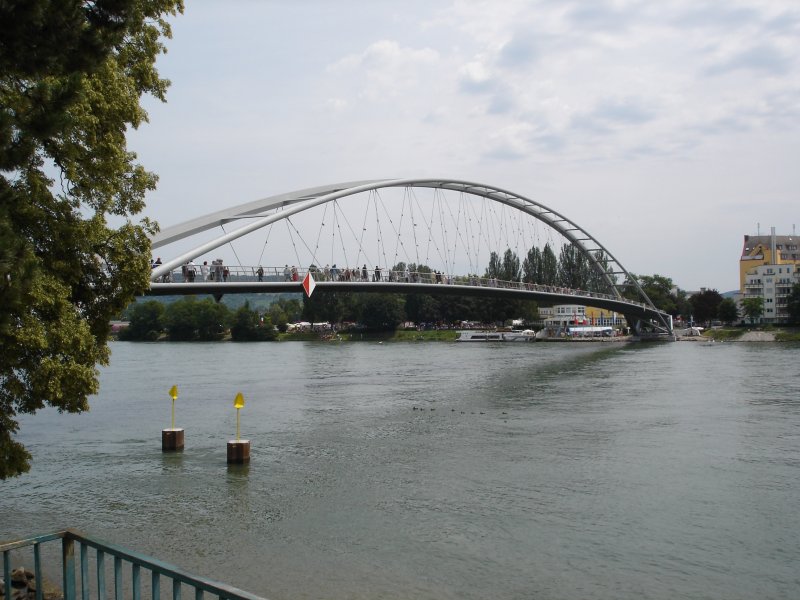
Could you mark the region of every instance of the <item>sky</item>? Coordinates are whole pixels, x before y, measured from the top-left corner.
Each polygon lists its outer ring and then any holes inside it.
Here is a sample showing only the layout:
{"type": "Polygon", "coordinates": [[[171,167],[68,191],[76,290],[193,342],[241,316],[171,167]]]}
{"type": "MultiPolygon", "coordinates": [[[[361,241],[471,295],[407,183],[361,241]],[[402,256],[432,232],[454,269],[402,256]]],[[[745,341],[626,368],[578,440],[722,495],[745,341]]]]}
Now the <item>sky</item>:
{"type": "Polygon", "coordinates": [[[796,0],[720,1],[423,1],[242,1],[189,0],[184,13],[171,20],[174,34],[158,64],[160,74],[172,81],[165,103],[144,99],[151,121],[129,135],[129,145],[146,168],[159,174],[159,188],[148,196],[146,214],[165,227],[236,204],[319,185],[366,179],[434,177],[475,181],[511,190],[565,214],[598,239],[631,273],[667,275],[682,289],[738,289],[738,262],[744,234],[791,233],[800,222],[800,9],[796,0]]]}

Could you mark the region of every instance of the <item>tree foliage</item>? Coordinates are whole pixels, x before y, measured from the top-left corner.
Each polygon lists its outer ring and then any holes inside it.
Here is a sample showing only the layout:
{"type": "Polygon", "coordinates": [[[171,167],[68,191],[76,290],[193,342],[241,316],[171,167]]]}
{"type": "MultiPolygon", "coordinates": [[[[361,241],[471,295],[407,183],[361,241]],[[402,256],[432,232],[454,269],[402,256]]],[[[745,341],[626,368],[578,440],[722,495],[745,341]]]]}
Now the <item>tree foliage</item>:
{"type": "Polygon", "coordinates": [[[230,320],[231,324],[230,331],[232,341],[256,341],[273,340],[277,338],[277,334],[268,316],[264,318],[260,317],[257,311],[251,309],[249,303],[246,303],[236,310],[230,320]]]}
{"type": "Polygon", "coordinates": [[[205,298],[199,301],[192,296],[188,296],[168,305],[165,312],[163,322],[169,339],[173,341],[211,341],[221,339],[226,332],[231,316],[230,310],[223,304],[216,302],[210,298],[205,298]]]}
{"type": "Polygon", "coordinates": [[[358,320],[370,330],[378,331],[393,330],[404,320],[405,316],[402,298],[396,294],[366,294],[361,296],[359,316],[358,320]]]}
{"type": "Polygon", "coordinates": [[[790,322],[794,324],[800,324],[800,283],[795,283],[792,287],[788,297],[787,298],[787,311],[790,322]]]}
{"type": "Polygon", "coordinates": [[[693,294],[689,299],[692,309],[692,314],[695,322],[706,323],[718,317],[718,308],[723,299],[717,290],[706,290],[699,293],[693,294]]]}
{"type": "Polygon", "coordinates": [[[735,301],[731,298],[724,298],[720,303],[717,309],[717,316],[723,323],[730,324],[738,319],[738,310],[735,301]]]}
{"type": "Polygon", "coordinates": [[[558,261],[558,284],[564,287],[583,290],[588,290],[592,276],[590,263],[585,255],[574,245],[566,243],[562,247],[558,261]]]}
{"type": "Polygon", "coordinates": [[[164,328],[163,321],[165,310],[163,303],[155,300],[151,300],[144,302],[135,302],[130,310],[129,323],[128,327],[122,330],[119,337],[123,340],[141,340],[154,341],[159,337],[164,328]]]}
{"type": "Polygon", "coordinates": [[[751,323],[762,317],[764,310],[764,299],[760,296],[754,296],[752,297],[747,297],[742,300],[742,309],[744,316],[750,319],[751,323]]]}
{"type": "Polygon", "coordinates": [[[156,57],[165,50],[161,38],[171,35],[165,17],[182,11],[182,0],[124,0],[89,2],[85,0],[21,0],[0,3],[0,479],[28,471],[30,455],[12,436],[19,430],[15,415],[34,412],[48,404],[69,413],[87,410],[87,398],[98,390],[97,364],[107,363],[110,322],[148,283],[150,253],[148,235],[156,226],[145,219],[137,223],[130,219],[143,209],[145,193],[155,187],[156,177],[135,162],[135,154],[127,150],[125,135],[129,127],[137,128],[147,117],[139,102],[144,93],[163,100],[168,83],[155,70],[156,57]],[[109,226],[108,216],[119,225],[109,226]]]}
{"type": "MultiPolygon", "coordinates": [[[[632,274],[637,280],[640,286],[650,299],[655,307],[674,316],[679,314],[679,305],[677,295],[673,292],[674,286],[671,278],[656,274],[652,275],[643,275],[637,276],[632,274]]],[[[631,282],[627,282],[628,284],[624,295],[628,298],[633,300],[642,301],[638,293],[631,282]]]]}

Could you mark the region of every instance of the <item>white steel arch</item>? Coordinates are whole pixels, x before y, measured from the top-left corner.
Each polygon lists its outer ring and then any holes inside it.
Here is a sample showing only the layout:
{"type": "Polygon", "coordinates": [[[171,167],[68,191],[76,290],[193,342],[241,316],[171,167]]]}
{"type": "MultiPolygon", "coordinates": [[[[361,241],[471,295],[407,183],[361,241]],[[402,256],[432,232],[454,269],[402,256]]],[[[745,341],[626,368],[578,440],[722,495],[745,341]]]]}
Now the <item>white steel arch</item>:
{"type": "MultiPolygon", "coordinates": [[[[263,227],[328,202],[374,190],[405,187],[416,188],[436,188],[479,196],[508,206],[541,221],[559,233],[584,254],[597,273],[602,276],[616,297],[622,298],[621,288],[632,284],[641,300],[655,311],[659,312],[637,281],[605,247],[582,227],[564,215],[529,198],[496,186],[460,180],[426,178],[357,181],[316,187],[270,197],[218,211],[166,228],[155,235],[151,240],[154,249],[228,223],[249,220],[247,224],[167,261],[152,270],[151,281],[155,282],[163,275],[186,262],[263,227]],[[621,276],[623,281],[618,283],[615,276],[621,276]]],[[[671,331],[671,326],[666,317],[661,319],[665,328],[671,331]]]]}

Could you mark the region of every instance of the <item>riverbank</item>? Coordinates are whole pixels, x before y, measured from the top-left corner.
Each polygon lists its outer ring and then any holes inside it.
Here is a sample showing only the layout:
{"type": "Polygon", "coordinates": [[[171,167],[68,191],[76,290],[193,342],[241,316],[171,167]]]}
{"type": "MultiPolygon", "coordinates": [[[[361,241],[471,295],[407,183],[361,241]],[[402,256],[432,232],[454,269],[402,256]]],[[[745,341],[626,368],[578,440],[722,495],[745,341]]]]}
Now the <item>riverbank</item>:
{"type": "Polygon", "coordinates": [[[279,334],[278,341],[323,341],[336,342],[369,341],[387,342],[398,341],[406,342],[415,341],[440,341],[451,342],[456,340],[459,335],[459,330],[397,330],[381,332],[367,331],[321,332],[308,332],[286,333],[279,334]]]}
{"type": "Polygon", "coordinates": [[[705,341],[711,340],[716,341],[739,342],[796,342],[800,341],[800,328],[787,327],[783,328],[773,327],[767,327],[763,329],[731,328],[727,328],[711,329],[704,332],[702,336],[696,336],[690,339],[705,341]]]}

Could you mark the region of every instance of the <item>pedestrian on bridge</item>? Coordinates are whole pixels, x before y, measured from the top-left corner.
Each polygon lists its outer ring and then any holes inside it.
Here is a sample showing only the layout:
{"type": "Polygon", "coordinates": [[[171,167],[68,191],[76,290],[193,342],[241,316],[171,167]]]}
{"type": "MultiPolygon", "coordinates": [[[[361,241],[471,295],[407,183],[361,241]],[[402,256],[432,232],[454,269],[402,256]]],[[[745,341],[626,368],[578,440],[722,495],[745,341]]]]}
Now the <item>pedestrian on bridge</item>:
{"type": "Polygon", "coordinates": [[[263,277],[264,273],[263,266],[259,266],[258,270],[257,271],[258,280],[259,282],[263,282],[263,277]]]}
{"type": "Polygon", "coordinates": [[[368,281],[368,271],[366,266],[365,263],[362,267],[362,281],[368,281]]]}
{"type": "Polygon", "coordinates": [[[374,277],[373,281],[377,282],[381,282],[382,276],[381,269],[376,265],[374,272],[374,277]]]}
{"type": "Polygon", "coordinates": [[[284,277],[284,281],[288,281],[287,282],[291,280],[291,273],[288,264],[286,264],[283,273],[284,277]]]}

